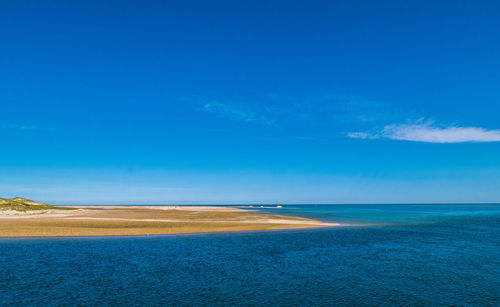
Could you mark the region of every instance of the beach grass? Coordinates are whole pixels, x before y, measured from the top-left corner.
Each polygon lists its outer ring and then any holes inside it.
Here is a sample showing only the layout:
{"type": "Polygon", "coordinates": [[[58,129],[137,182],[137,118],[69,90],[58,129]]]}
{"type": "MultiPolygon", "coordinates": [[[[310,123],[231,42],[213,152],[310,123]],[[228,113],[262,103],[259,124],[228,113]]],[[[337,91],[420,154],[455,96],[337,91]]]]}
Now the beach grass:
{"type": "Polygon", "coordinates": [[[50,209],[59,210],[75,210],[74,208],[66,207],[52,206],[48,204],[42,203],[38,203],[28,199],[17,197],[10,199],[0,198],[0,211],[6,211],[8,210],[25,212],[27,211],[31,211],[52,210],[50,209]]]}

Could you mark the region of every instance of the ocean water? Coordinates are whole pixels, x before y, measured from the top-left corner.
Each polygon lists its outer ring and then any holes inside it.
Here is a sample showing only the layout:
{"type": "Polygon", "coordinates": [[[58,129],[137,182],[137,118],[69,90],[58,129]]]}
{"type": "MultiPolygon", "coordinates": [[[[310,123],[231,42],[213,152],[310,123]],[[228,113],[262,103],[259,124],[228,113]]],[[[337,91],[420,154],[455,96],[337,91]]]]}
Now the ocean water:
{"type": "Polygon", "coordinates": [[[342,227],[305,230],[270,231],[185,235],[124,237],[19,239],[0,239],[0,306],[24,306],[96,306],[119,305],[144,306],[176,305],[181,306],[211,305],[280,306],[317,306],[332,305],[369,306],[392,305],[417,306],[500,306],[500,205],[320,205],[314,206],[284,206],[280,208],[251,208],[256,211],[309,217],[329,221],[341,221],[342,227]]]}

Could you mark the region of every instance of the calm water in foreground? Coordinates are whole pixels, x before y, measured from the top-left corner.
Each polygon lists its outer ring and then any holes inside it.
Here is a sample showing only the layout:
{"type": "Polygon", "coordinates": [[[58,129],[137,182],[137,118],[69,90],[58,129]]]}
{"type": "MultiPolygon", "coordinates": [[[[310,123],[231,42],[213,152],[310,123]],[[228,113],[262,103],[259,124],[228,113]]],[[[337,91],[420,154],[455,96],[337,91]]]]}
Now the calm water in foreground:
{"type": "Polygon", "coordinates": [[[347,226],[327,229],[139,237],[22,239],[0,239],[0,305],[76,305],[85,306],[108,305],[266,305],[270,306],[297,305],[411,305],[500,306],[500,205],[421,205],[336,205],[332,206],[286,206],[280,209],[257,208],[268,212],[309,217],[329,221],[340,221],[347,226]]]}

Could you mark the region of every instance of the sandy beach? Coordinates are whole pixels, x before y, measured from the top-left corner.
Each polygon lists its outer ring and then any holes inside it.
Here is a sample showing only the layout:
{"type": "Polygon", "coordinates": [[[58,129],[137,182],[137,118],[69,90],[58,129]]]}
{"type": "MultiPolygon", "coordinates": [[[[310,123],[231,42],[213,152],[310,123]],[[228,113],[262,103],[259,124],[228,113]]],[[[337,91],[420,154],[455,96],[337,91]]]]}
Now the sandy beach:
{"type": "Polygon", "coordinates": [[[53,209],[49,210],[21,212],[17,211],[0,211],[0,237],[55,237],[78,236],[111,236],[144,235],[195,233],[281,229],[295,229],[339,226],[334,223],[325,223],[320,221],[304,218],[274,215],[254,214],[238,208],[207,206],[75,206],[73,210],[61,210],[53,209]]]}

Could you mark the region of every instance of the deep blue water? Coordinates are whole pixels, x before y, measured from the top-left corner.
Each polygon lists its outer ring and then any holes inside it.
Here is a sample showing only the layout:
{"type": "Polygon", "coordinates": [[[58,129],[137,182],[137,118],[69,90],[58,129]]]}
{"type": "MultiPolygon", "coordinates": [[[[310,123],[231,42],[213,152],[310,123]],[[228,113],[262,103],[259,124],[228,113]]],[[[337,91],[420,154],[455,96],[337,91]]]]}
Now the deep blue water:
{"type": "Polygon", "coordinates": [[[332,206],[286,206],[280,209],[257,209],[267,212],[311,217],[331,221],[338,221],[351,226],[311,230],[249,232],[214,234],[137,237],[21,239],[0,239],[0,305],[74,305],[85,306],[108,305],[265,305],[269,306],[348,305],[409,305],[500,306],[500,205],[337,205],[332,206]]]}

